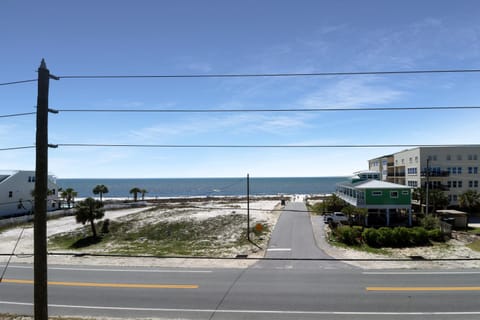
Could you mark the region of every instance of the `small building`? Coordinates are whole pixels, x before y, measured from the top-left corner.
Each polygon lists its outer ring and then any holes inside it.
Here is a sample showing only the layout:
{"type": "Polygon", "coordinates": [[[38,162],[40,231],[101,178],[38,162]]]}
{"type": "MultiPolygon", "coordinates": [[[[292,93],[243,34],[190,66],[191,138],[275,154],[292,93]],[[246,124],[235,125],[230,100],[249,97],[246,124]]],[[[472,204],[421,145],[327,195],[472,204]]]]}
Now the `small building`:
{"type": "MultiPolygon", "coordinates": [[[[35,171],[19,171],[0,171],[0,217],[24,215],[33,213],[34,203],[34,196],[32,195],[35,185],[35,171]]],[[[48,175],[48,184],[49,194],[47,200],[47,210],[51,211],[57,209],[58,205],[58,188],[55,177],[52,175],[48,175]]]]}
{"type": "Polygon", "coordinates": [[[365,218],[365,225],[383,226],[400,225],[412,226],[411,193],[411,188],[407,186],[369,178],[367,177],[373,177],[370,172],[361,172],[353,176],[351,180],[337,184],[335,195],[355,207],[367,209],[368,213],[365,218]]]}
{"type": "Polygon", "coordinates": [[[458,228],[467,229],[468,227],[468,214],[465,212],[460,211],[456,210],[437,210],[436,212],[440,217],[442,220],[447,222],[448,223],[452,224],[453,227],[458,228]]]}

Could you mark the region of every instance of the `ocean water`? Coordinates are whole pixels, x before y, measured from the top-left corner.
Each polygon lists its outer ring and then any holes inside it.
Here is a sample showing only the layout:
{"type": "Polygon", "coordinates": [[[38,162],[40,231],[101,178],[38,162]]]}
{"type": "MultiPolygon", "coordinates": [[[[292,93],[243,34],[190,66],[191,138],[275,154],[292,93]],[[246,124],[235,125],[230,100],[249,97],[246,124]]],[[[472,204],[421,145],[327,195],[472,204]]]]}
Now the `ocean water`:
{"type": "MultiPolygon", "coordinates": [[[[93,188],[97,185],[102,184],[108,186],[109,192],[103,197],[114,198],[127,198],[132,196],[128,191],[135,187],[147,190],[146,197],[180,197],[203,196],[238,196],[247,194],[247,180],[244,176],[243,178],[180,178],[176,179],[170,178],[148,179],[57,179],[57,183],[62,189],[71,188],[78,192],[78,197],[86,197],[93,196],[93,188]]],[[[250,195],[257,195],[302,194],[324,194],[334,192],[336,183],[346,180],[346,177],[316,177],[286,178],[254,178],[250,177],[250,195]]]]}

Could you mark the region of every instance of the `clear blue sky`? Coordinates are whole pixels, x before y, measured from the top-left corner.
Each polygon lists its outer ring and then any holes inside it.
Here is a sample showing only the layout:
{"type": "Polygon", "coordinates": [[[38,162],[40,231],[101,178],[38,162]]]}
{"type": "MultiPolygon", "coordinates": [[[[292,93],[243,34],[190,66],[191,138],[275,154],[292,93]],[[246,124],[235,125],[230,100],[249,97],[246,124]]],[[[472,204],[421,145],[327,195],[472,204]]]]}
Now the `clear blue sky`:
{"type": "MultiPolygon", "coordinates": [[[[45,58],[48,67],[54,75],[123,75],[336,72],[435,69],[480,69],[480,0],[371,1],[367,0],[306,1],[227,1],[24,1],[2,0],[0,4],[0,83],[35,78],[41,59],[45,58]]],[[[479,110],[428,111],[293,113],[174,114],[116,114],[62,113],[50,116],[50,143],[165,144],[275,144],[288,145],[311,144],[415,144],[480,143],[479,110]]],[[[50,82],[50,108],[127,109],[318,108],[411,107],[480,105],[480,74],[429,74],[423,75],[207,79],[63,79],[50,82]]],[[[75,148],[62,147],[49,150],[49,170],[61,178],[80,177],[186,177],[279,176],[324,176],[347,175],[367,167],[367,159],[401,150],[396,148],[334,149],[173,149],[75,148]]],[[[33,145],[35,141],[35,116],[0,118],[0,148],[33,145]]],[[[0,86],[0,115],[35,111],[37,83],[0,86]]],[[[35,169],[33,150],[0,151],[0,169],[35,169]]]]}

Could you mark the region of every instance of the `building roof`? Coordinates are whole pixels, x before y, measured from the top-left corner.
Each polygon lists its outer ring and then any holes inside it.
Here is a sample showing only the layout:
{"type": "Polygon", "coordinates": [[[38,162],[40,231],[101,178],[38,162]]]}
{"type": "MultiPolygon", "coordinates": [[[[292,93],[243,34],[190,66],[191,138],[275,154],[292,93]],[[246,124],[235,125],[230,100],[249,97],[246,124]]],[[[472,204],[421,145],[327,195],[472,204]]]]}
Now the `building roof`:
{"type": "Polygon", "coordinates": [[[340,185],[352,187],[362,189],[393,189],[391,188],[400,189],[412,189],[410,188],[412,187],[399,184],[396,184],[388,182],[377,180],[363,180],[365,181],[360,181],[352,183],[350,182],[339,183],[338,185],[340,185]]]}

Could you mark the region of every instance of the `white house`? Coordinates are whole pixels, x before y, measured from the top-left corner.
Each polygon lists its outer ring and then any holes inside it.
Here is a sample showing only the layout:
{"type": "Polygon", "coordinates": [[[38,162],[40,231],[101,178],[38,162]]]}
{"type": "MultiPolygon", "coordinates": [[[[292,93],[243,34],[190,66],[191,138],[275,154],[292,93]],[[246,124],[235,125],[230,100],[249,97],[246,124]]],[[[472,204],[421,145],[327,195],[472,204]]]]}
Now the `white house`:
{"type": "MultiPolygon", "coordinates": [[[[33,212],[34,200],[32,193],[35,187],[35,171],[0,171],[0,217],[28,214],[33,212]]],[[[48,188],[50,191],[47,202],[47,210],[51,211],[57,209],[58,205],[58,187],[56,183],[56,178],[52,175],[48,175],[48,188]]]]}

